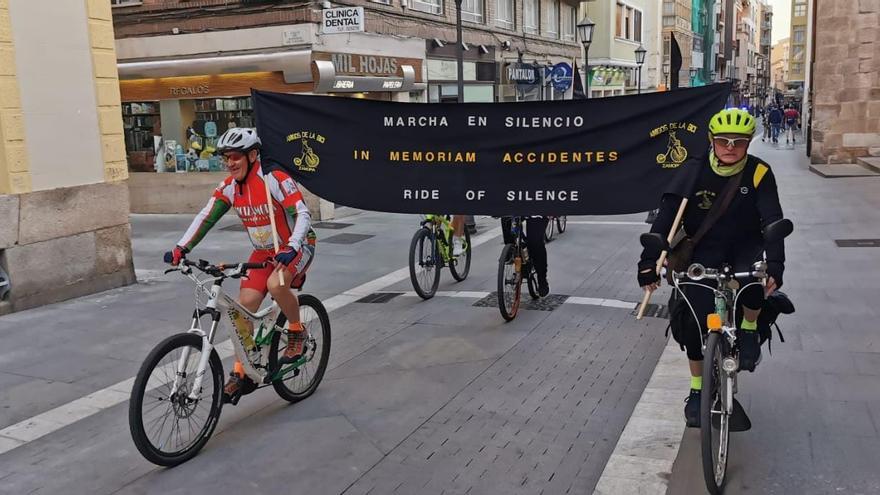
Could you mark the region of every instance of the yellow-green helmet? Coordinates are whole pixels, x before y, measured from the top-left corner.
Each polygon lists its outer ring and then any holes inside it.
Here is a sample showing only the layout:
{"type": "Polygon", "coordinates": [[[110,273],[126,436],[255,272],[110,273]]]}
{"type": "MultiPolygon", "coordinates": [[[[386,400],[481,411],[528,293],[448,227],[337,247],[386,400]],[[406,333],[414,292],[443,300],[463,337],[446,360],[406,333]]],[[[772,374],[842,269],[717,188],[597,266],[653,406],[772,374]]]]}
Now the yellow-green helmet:
{"type": "Polygon", "coordinates": [[[727,133],[732,134],[738,134],[752,136],[756,128],[756,120],[745,110],[738,108],[731,108],[722,110],[710,118],[709,125],[709,131],[711,135],[723,134],[727,133]]]}

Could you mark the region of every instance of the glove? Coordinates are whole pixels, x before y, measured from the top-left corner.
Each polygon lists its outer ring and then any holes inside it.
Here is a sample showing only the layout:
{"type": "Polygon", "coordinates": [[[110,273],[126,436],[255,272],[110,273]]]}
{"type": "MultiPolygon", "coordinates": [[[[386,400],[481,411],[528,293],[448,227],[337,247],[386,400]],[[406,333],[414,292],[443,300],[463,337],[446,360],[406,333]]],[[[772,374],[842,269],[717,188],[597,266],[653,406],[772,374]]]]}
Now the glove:
{"type": "Polygon", "coordinates": [[[638,272],[637,277],[639,286],[644,287],[660,281],[660,278],[656,270],[656,260],[643,260],[638,263],[638,272]]]}
{"type": "Polygon", "coordinates": [[[190,251],[184,247],[179,246],[175,246],[174,250],[164,253],[164,261],[174,266],[178,266],[180,262],[184,257],[190,251]]]}
{"type": "Polygon", "coordinates": [[[290,246],[285,246],[273,257],[276,261],[286,266],[290,264],[298,254],[298,250],[290,246]]]}
{"type": "Polygon", "coordinates": [[[783,284],[784,263],[777,261],[767,261],[767,269],[766,271],[769,276],[773,278],[776,283],[777,289],[781,288],[783,284]]]}

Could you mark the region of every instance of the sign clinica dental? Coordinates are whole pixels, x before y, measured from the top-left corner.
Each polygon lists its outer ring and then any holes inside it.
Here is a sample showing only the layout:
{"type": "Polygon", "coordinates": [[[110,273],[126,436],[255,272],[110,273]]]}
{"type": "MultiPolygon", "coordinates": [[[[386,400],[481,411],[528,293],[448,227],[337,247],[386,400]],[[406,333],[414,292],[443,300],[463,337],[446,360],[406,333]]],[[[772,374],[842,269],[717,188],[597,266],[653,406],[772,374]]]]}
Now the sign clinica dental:
{"type": "Polygon", "coordinates": [[[333,34],[357,32],[364,32],[364,11],[363,7],[339,7],[341,8],[322,9],[322,17],[321,32],[324,34],[333,34]]]}

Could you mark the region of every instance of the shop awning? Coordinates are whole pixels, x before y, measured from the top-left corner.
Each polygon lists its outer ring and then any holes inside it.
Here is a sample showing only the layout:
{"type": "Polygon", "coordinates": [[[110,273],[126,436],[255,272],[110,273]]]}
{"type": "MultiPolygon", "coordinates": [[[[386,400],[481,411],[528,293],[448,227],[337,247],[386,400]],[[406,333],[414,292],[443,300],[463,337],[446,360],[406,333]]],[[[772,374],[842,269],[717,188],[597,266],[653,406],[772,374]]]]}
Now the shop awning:
{"type": "Polygon", "coordinates": [[[192,76],[222,74],[256,72],[282,72],[285,83],[296,83],[312,81],[311,66],[311,50],[297,50],[279,52],[179,59],[129,62],[118,62],[119,79],[141,79],[184,76],[192,76]]]}

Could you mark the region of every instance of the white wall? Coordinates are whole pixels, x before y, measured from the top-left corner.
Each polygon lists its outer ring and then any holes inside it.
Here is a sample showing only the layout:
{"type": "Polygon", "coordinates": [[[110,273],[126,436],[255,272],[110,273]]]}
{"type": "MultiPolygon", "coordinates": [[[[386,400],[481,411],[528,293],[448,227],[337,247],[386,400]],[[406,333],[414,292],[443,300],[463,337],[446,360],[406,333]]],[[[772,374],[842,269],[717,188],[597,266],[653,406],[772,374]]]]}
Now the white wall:
{"type": "Polygon", "coordinates": [[[16,63],[33,191],[104,182],[104,167],[98,117],[85,0],[52,1],[50,8],[45,1],[23,0],[9,0],[10,15],[15,46],[16,63]]]}

